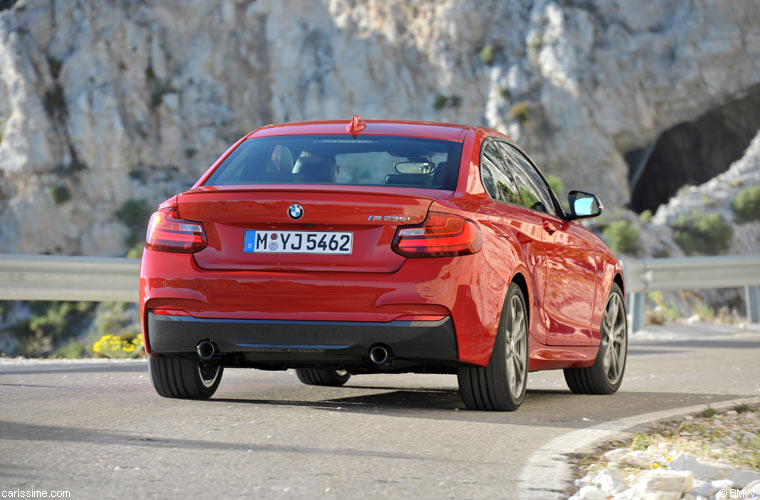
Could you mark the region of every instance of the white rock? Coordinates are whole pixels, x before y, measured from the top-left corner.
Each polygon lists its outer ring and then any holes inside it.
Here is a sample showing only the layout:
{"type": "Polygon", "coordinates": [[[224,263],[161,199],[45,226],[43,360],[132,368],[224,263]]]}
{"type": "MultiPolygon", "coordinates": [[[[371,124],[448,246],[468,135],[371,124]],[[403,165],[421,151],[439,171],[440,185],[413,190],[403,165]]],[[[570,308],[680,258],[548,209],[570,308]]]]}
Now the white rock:
{"type": "Polygon", "coordinates": [[[751,498],[753,494],[757,497],[760,497],[760,480],[755,480],[748,484],[743,488],[741,498],[751,498]]]}
{"type": "Polygon", "coordinates": [[[571,499],[576,500],[607,500],[607,495],[599,489],[593,486],[587,486],[580,489],[576,494],[571,497],[571,499]]]}
{"type": "Polygon", "coordinates": [[[660,470],[650,470],[643,472],[632,486],[632,488],[639,498],[664,500],[671,498],[675,499],[679,498],[692,487],[693,475],[692,471],[675,471],[658,469],[660,470]]]}
{"type": "Polygon", "coordinates": [[[618,492],[627,488],[628,486],[622,474],[617,469],[608,469],[600,472],[597,475],[594,479],[594,484],[600,488],[603,492],[618,492]]]}
{"type": "Polygon", "coordinates": [[[676,471],[690,471],[697,477],[704,480],[730,480],[736,487],[741,487],[753,481],[760,479],[760,473],[751,471],[740,470],[729,465],[716,462],[706,461],[702,461],[691,455],[687,454],[682,454],[669,463],[669,469],[676,471]]]}

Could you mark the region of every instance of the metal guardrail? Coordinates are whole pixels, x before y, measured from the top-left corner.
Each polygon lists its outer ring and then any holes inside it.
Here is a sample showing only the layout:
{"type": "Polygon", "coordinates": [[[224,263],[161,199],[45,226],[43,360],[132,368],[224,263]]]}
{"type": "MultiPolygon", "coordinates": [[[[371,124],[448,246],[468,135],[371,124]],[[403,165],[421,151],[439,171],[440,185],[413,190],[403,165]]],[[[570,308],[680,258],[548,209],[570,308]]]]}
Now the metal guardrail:
{"type": "Polygon", "coordinates": [[[640,330],[643,324],[645,293],[656,290],[663,291],[744,287],[748,313],[751,322],[760,322],[760,306],[758,302],[758,285],[760,285],[760,255],[737,255],[733,256],[718,256],[629,260],[624,260],[623,264],[626,280],[626,291],[630,298],[629,310],[632,314],[632,328],[634,332],[640,330]]]}
{"type": "MultiPolygon", "coordinates": [[[[139,298],[139,259],[37,255],[0,255],[0,300],[59,300],[82,301],[115,301],[136,302],[139,298]]],[[[733,287],[745,287],[749,319],[753,322],[760,322],[760,307],[758,302],[760,279],[760,255],[728,256],[625,260],[623,264],[626,276],[626,291],[630,298],[629,309],[632,313],[632,328],[634,332],[641,328],[643,321],[645,293],[659,289],[660,291],[733,287]]]]}
{"type": "Polygon", "coordinates": [[[34,255],[7,255],[0,255],[0,300],[56,300],[79,301],[114,301],[137,302],[139,298],[139,259],[91,257],[34,255]]]}

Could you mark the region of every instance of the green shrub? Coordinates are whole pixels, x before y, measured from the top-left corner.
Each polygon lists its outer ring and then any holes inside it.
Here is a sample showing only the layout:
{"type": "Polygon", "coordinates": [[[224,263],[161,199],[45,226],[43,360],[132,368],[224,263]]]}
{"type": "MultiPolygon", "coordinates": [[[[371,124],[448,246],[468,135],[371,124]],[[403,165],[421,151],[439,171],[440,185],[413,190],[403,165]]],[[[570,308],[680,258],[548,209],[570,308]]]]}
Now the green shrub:
{"type": "Polygon", "coordinates": [[[447,97],[443,95],[439,94],[437,94],[434,101],[434,109],[438,111],[442,110],[446,105],[448,101],[447,97]]]}
{"type": "Polygon", "coordinates": [[[51,56],[48,56],[48,62],[51,74],[53,79],[57,79],[59,75],[62,68],[62,62],[59,60],[51,56]]]}
{"type": "Polygon", "coordinates": [[[620,253],[632,255],[638,254],[639,246],[639,236],[638,229],[626,220],[619,220],[612,223],[604,229],[602,233],[610,248],[616,253],[620,253]]]}
{"type": "Polygon", "coordinates": [[[688,256],[697,253],[707,255],[717,255],[727,250],[730,246],[733,235],[733,227],[717,214],[706,214],[695,210],[688,216],[680,216],[672,226],[674,233],[674,240],[688,256]]]}
{"type": "Polygon", "coordinates": [[[86,357],[90,354],[85,344],[80,341],[75,339],[71,339],[65,344],[60,347],[53,352],[50,357],[53,358],[78,359],[86,357]]]}
{"type": "Polygon", "coordinates": [[[495,51],[493,46],[487,43],[481,50],[479,56],[482,63],[486,65],[490,65],[493,63],[495,51]]]}
{"type": "Polygon", "coordinates": [[[559,199],[565,212],[570,213],[570,208],[569,203],[566,198],[563,198],[564,194],[564,184],[561,178],[557,176],[553,175],[548,175],[546,180],[559,199]]]}
{"type": "Polygon", "coordinates": [[[520,101],[512,105],[508,113],[509,118],[518,121],[519,123],[523,123],[529,119],[531,114],[530,110],[530,106],[528,102],[524,101],[520,101]]]}
{"type": "Polygon", "coordinates": [[[41,357],[48,356],[55,351],[55,347],[77,335],[83,330],[93,314],[95,304],[87,302],[61,302],[35,301],[30,304],[31,317],[27,320],[16,324],[10,327],[9,331],[18,341],[16,354],[31,357],[41,357]]]}
{"type": "Polygon", "coordinates": [[[746,222],[760,220],[760,185],[756,185],[740,190],[732,202],[733,211],[736,215],[737,221],[742,222],[746,222]]]}
{"type": "Polygon", "coordinates": [[[60,85],[56,84],[53,88],[45,91],[43,102],[45,110],[51,118],[59,118],[64,117],[67,113],[65,100],[63,90],[60,85]]]}
{"type": "Polygon", "coordinates": [[[653,215],[651,210],[647,209],[642,212],[639,215],[640,220],[644,223],[650,223],[653,215]]]}
{"type": "Polygon", "coordinates": [[[508,100],[511,98],[511,92],[508,86],[504,85],[499,85],[498,90],[499,94],[503,99],[508,100]]]}
{"type": "Polygon", "coordinates": [[[70,190],[64,185],[57,185],[49,187],[48,192],[51,199],[56,205],[60,205],[70,200],[71,196],[70,190]]]}
{"type": "Polygon", "coordinates": [[[127,252],[125,256],[126,258],[135,259],[141,259],[144,249],[144,243],[141,241],[138,242],[135,242],[127,252]]]}
{"type": "Polygon", "coordinates": [[[125,202],[116,213],[117,217],[126,225],[134,229],[147,225],[148,218],[152,212],[150,207],[144,199],[130,199],[125,202]]]}
{"type": "Polygon", "coordinates": [[[548,183],[552,189],[558,196],[562,196],[564,189],[564,184],[561,178],[557,176],[553,175],[548,175],[546,179],[548,183]]]}
{"type": "Polygon", "coordinates": [[[145,70],[145,75],[146,81],[151,82],[155,81],[156,80],[156,76],[153,69],[151,65],[148,65],[145,70]]]}
{"type": "Polygon", "coordinates": [[[647,312],[646,317],[647,322],[651,324],[660,325],[678,320],[680,316],[678,308],[673,302],[666,301],[662,292],[660,291],[653,291],[648,294],[649,298],[656,304],[655,308],[647,312]]]}

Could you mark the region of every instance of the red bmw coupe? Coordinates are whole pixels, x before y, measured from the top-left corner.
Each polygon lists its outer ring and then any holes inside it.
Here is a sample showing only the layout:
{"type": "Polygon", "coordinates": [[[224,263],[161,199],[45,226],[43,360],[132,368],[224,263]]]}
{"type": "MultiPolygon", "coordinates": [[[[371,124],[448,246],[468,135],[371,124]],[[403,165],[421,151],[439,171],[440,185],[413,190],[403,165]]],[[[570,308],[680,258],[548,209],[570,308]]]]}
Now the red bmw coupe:
{"type": "Polygon", "coordinates": [[[576,219],[600,215],[603,206],[594,194],[570,191],[567,214],[535,163],[509,137],[485,128],[421,122],[365,121],[355,116],[351,122],[327,121],[265,126],[245,136],[226,151],[191,189],[162,203],[150,220],[140,275],[140,296],[143,333],[154,387],[160,396],[176,398],[208,398],[216,391],[226,366],[279,370],[293,368],[303,384],[343,386],[351,375],[384,372],[457,373],[461,397],[470,410],[515,410],[524,401],[528,371],[563,369],[568,386],[574,393],[611,394],[621,385],[627,356],[627,326],[621,265],[602,240],[584,228],[576,219]]]}

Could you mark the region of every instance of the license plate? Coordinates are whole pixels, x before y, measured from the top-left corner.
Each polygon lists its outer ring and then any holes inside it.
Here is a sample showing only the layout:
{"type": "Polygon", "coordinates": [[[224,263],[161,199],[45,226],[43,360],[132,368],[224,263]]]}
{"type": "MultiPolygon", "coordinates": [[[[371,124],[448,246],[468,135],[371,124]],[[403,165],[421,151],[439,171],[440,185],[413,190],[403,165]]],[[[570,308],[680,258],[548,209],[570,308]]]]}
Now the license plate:
{"type": "Polygon", "coordinates": [[[245,232],[243,251],[247,253],[287,253],[310,254],[329,254],[348,255],[352,254],[353,232],[290,231],[275,231],[249,230],[245,232]]]}

